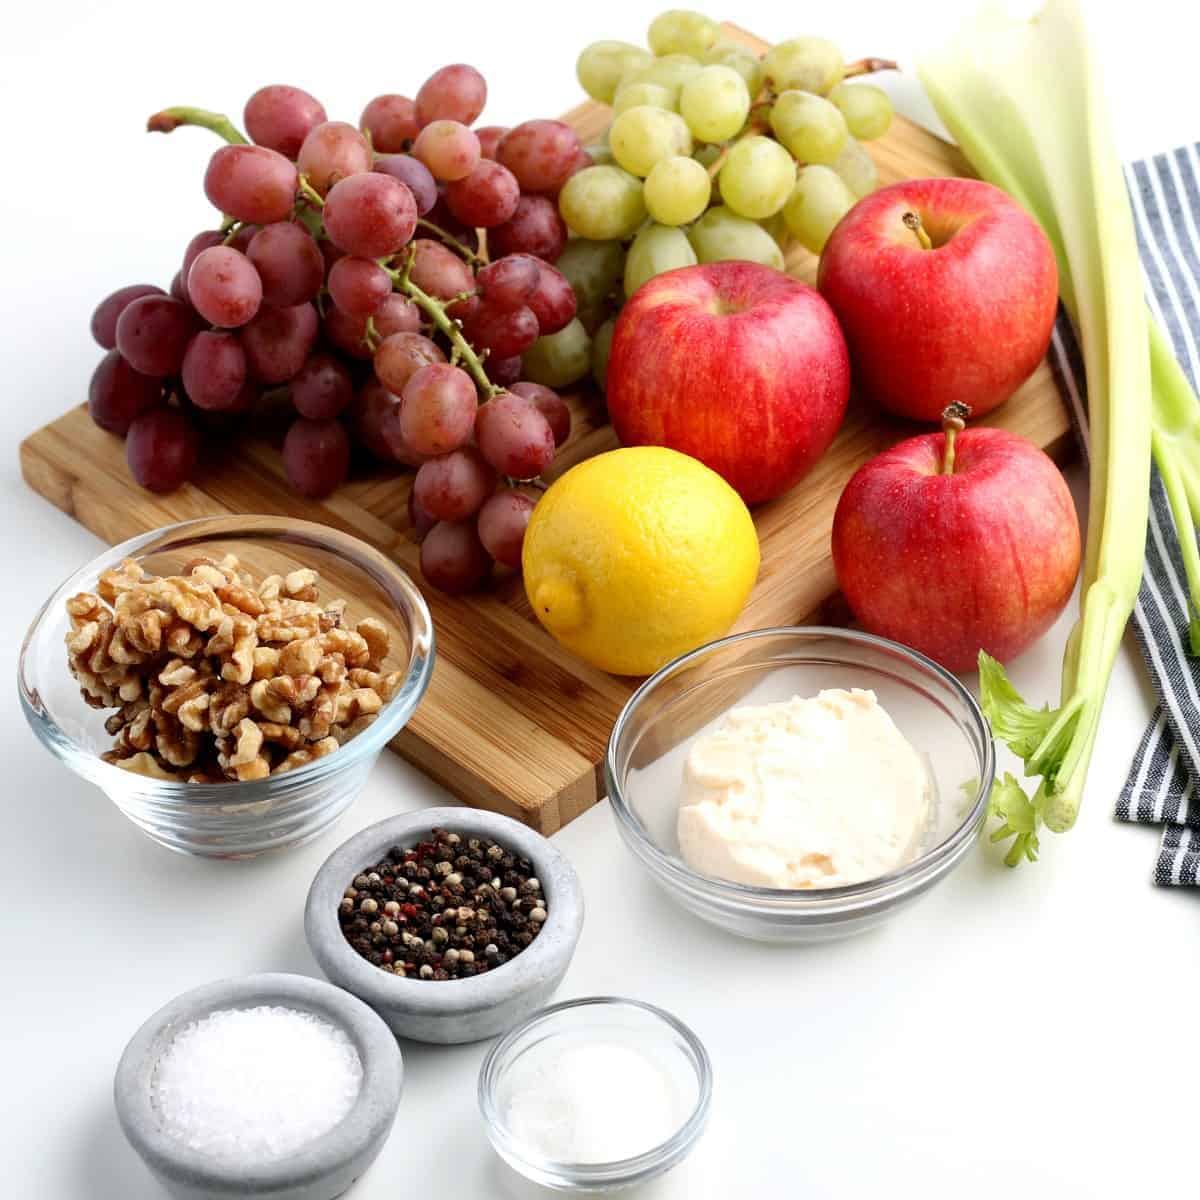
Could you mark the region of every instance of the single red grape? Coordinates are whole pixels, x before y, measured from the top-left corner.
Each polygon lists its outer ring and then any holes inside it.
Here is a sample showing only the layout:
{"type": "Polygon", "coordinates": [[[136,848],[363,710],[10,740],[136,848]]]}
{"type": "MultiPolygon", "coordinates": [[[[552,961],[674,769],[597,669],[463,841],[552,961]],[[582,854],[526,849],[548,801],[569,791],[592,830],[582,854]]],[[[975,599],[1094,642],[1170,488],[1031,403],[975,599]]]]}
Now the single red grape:
{"type": "Polygon", "coordinates": [[[163,493],[173,491],[188,481],[194,469],[199,450],[199,438],[194,426],[180,409],[169,407],[158,407],[137,417],[129,426],[126,442],[126,458],[132,476],[141,487],[153,492],[163,493]]]}
{"type": "Polygon", "coordinates": [[[437,520],[462,521],[475,514],[495,489],[497,474],[474,446],[466,445],[450,453],[429,459],[418,468],[413,484],[412,494],[418,506],[437,520]]]}
{"type": "MultiPolygon", "coordinates": [[[[161,288],[147,284],[136,284],[123,287],[115,291],[102,300],[93,313],[90,327],[93,338],[104,350],[112,350],[116,344],[116,325],[121,314],[130,303],[144,296],[164,294],[161,288]]],[[[187,297],[176,297],[181,300],[187,297]]]]}
{"type": "Polygon", "coordinates": [[[474,278],[470,270],[460,257],[440,243],[426,238],[418,238],[413,244],[414,257],[409,277],[421,290],[438,299],[446,300],[474,290],[474,278]]]}
{"type": "Polygon", "coordinates": [[[248,242],[246,255],[257,271],[261,281],[263,302],[274,307],[292,306],[315,299],[321,289],[325,272],[325,262],[317,242],[302,225],[290,222],[281,222],[261,227],[253,232],[248,242]]]}
{"type": "Polygon", "coordinates": [[[570,283],[563,274],[548,262],[540,262],[538,283],[526,300],[526,304],[531,308],[537,318],[542,336],[560,331],[575,317],[577,306],[576,296],[570,283]]]}
{"type": "Polygon", "coordinates": [[[134,370],[116,349],[110,349],[98,364],[89,385],[88,402],[88,413],[99,427],[120,436],[125,436],[133,419],[163,403],[163,384],[161,379],[144,375],[134,370]]]}
{"type": "Polygon", "coordinates": [[[488,159],[495,160],[499,143],[509,131],[508,127],[495,125],[480,127],[474,130],[480,143],[481,157],[488,159]]]}
{"type": "Polygon", "coordinates": [[[565,123],[557,120],[537,119],[524,122],[511,129],[499,143],[496,154],[497,160],[512,172],[524,192],[546,192],[558,189],[568,176],[582,147],[577,134],[565,123]]]}
{"type": "Polygon", "coordinates": [[[330,239],[348,254],[376,258],[393,255],[410,241],[416,227],[417,210],[413,192],[390,175],[368,172],[351,176],[336,183],[329,192],[322,214],[326,231],[330,239]]]}
{"type": "Polygon", "coordinates": [[[488,228],[499,225],[512,218],[520,198],[520,188],[514,176],[501,164],[482,158],[471,174],[462,179],[447,184],[445,198],[447,206],[457,219],[465,225],[475,228],[488,228]]]}
{"type": "Polygon", "coordinates": [[[366,318],[372,316],[392,292],[392,280],[386,271],[373,259],[347,256],[337,261],[329,272],[328,285],[330,296],[336,307],[352,316],[366,318]]]}
{"type": "Polygon", "coordinates": [[[151,294],[133,301],[124,308],[116,323],[116,348],[135,370],[145,375],[161,377],[178,374],[188,343],[196,329],[195,317],[187,305],[169,296],[151,294]]]}
{"type": "Polygon", "coordinates": [[[236,335],[228,332],[202,331],[194,336],[188,346],[182,365],[182,380],[187,395],[198,408],[213,411],[227,411],[237,406],[248,375],[246,355],[236,335]]]}
{"type": "Polygon", "coordinates": [[[523,367],[521,356],[517,355],[507,358],[500,358],[490,354],[484,361],[483,366],[488,379],[493,383],[501,387],[506,387],[519,380],[523,367]]]}
{"type": "Polygon", "coordinates": [[[263,308],[255,319],[239,332],[251,376],[263,384],[274,385],[288,382],[301,370],[317,338],[320,324],[316,310],[311,303],[281,308],[263,308]]]}
{"type": "Polygon", "coordinates": [[[300,416],[314,420],[325,420],[337,417],[349,406],[354,396],[353,381],[347,368],[335,357],[326,353],[316,353],[309,357],[290,385],[290,395],[293,405],[300,416]]]}
{"type": "Polygon", "coordinates": [[[477,530],[482,545],[497,562],[512,568],[520,568],[522,548],[526,530],[535,506],[534,501],[523,493],[514,489],[504,489],[487,499],[478,513],[477,530]]]}
{"type": "Polygon", "coordinates": [[[546,419],[553,433],[556,447],[561,447],[568,439],[571,429],[571,419],[570,410],[566,402],[558,393],[543,385],[522,380],[508,385],[512,393],[521,396],[535,405],[546,419]]]}
{"type": "Polygon", "coordinates": [[[542,195],[522,195],[512,217],[505,223],[489,231],[488,240],[489,250],[494,258],[517,253],[530,254],[551,263],[558,258],[566,244],[567,230],[554,202],[542,195]]]}
{"type": "Polygon", "coordinates": [[[298,185],[298,173],[295,165],[280,153],[262,146],[250,145],[226,145],[217,150],[210,160],[204,179],[204,189],[209,201],[221,211],[241,221],[263,224],[286,220],[292,212],[298,185]]]}
{"type": "Polygon", "coordinates": [[[217,246],[202,251],[193,262],[187,280],[188,293],[192,304],[204,319],[216,326],[227,328],[241,327],[254,318],[263,302],[263,285],[256,269],[246,256],[231,247],[217,246]]]}
{"type": "Polygon", "coordinates": [[[359,131],[345,122],[328,121],[314,127],[305,138],[299,152],[297,165],[311,186],[323,196],[340,180],[372,169],[372,154],[370,146],[359,131]]]}
{"type": "Polygon", "coordinates": [[[360,128],[369,135],[372,147],[377,154],[387,154],[402,151],[410,141],[416,137],[420,129],[414,101],[402,95],[394,94],[385,94],[376,97],[368,103],[360,118],[360,128]]]}
{"type": "Polygon", "coordinates": [[[350,424],[356,438],[373,456],[384,461],[396,461],[392,451],[383,434],[382,426],[386,417],[400,406],[400,398],[392,394],[372,374],[358,391],[349,410],[350,424]]]}
{"type": "Polygon", "coordinates": [[[538,321],[533,311],[525,306],[514,308],[499,308],[485,301],[476,307],[469,316],[462,318],[464,334],[476,349],[488,351],[503,358],[519,355],[532,346],[539,336],[538,321]]]}
{"type": "Polygon", "coordinates": [[[478,139],[466,125],[450,120],[435,120],[422,128],[411,151],[430,171],[436,179],[450,181],[464,178],[472,172],[480,160],[480,149],[478,139]]]}
{"type": "Polygon", "coordinates": [[[541,282],[542,260],[528,254],[518,253],[496,258],[481,269],[475,278],[480,294],[488,303],[500,308],[515,308],[526,305],[541,282]]]}
{"type": "Polygon", "coordinates": [[[422,326],[422,313],[415,303],[402,294],[394,292],[385,299],[373,317],[376,332],[380,338],[385,338],[394,333],[403,332],[419,332],[422,326]]]}
{"type": "Polygon", "coordinates": [[[385,337],[375,351],[374,364],[376,374],[386,387],[398,397],[402,394],[410,379],[421,367],[446,362],[445,355],[432,340],[414,332],[399,332],[385,337]]]}
{"type": "Polygon", "coordinates": [[[277,152],[290,159],[295,159],[305,138],[312,129],[327,120],[325,108],[312,96],[301,89],[286,85],[268,85],[255,92],[246,103],[243,116],[246,130],[253,142],[277,152]]]}
{"type": "Polygon", "coordinates": [[[415,107],[417,122],[423,127],[436,120],[451,120],[467,125],[473,124],[484,108],[487,96],[487,83],[479,71],[467,64],[452,64],[438,70],[423,83],[417,94],[415,107]]]}
{"type": "Polygon", "coordinates": [[[343,426],[336,420],[315,421],[300,417],[290,426],[285,437],[282,450],[282,461],[285,473],[295,491],[308,498],[320,498],[332,493],[347,476],[350,458],[350,441],[343,426]]]}
{"type": "Polygon", "coordinates": [[[478,398],[474,382],[462,369],[448,364],[434,363],[418,369],[405,385],[399,415],[399,428],[405,443],[418,453],[426,455],[441,455],[456,449],[468,440],[474,427],[478,398]]]}
{"type": "Polygon", "coordinates": [[[421,543],[420,564],[422,573],[428,583],[447,594],[460,594],[475,590],[491,572],[492,561],[480,541],[473,520],[460,523],[439,522],[430,529],[421,543]]]}
{"type": "Polygon", "coordinates": [[[532,479],[540,475],[552,462],[555,448],[554,435],[546,418],[536,406],[524,397],[504,391],[478,409],[475,430],[477,444],[485,459],[501,474],[520,480],[532,479]]]}
{"type": "Polygon", "coordinates": [[[373,171],[391,176],[409,188],[413,195],[419,216],[426,216],[438,201],[437,184],[427,167],[417,159],[407,154],[387,154],[375,158],[373,171]]]}

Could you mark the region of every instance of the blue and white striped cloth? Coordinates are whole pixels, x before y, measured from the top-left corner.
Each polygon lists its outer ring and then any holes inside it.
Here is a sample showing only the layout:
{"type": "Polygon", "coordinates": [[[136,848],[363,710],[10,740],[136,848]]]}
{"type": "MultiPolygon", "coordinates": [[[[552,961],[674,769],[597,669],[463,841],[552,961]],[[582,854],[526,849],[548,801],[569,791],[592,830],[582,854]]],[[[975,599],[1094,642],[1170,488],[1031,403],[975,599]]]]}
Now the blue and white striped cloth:
{"type": "MultiPolygon", "coordinates": [[[[1157,470],[1152,470],[1152,491],[1144,575],[1132,621],[1160,703],[1141,741],[1116,805],[1116,816],[1122,820],[1165,825],[1153,881],[1165,885],[1200,885],[1200,724],[1200,662],[1187,654],[1188,609],[1184,568],[1169,507],[1157,470]]],[[[1200,383],[1200,155],[1194,145],[1128,165],[1125,173],[1133,208],[1150,309],[1171,340],[1175,353],[1195,389],[1200,383]]],[[[1083,373],[1070,326],[1061,320],[1053,341],[1056,364],[1072,407],[1083,450],[1087,454],[1087,428],[1081,396],[1083,373]]]]}

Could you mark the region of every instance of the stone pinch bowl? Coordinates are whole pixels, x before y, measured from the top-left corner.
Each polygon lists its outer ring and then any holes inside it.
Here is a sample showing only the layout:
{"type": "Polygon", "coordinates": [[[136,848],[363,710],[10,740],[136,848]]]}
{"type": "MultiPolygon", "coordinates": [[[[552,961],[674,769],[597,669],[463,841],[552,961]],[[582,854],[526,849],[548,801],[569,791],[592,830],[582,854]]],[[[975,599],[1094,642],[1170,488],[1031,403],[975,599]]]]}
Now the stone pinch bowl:
{"type": "Polygon", "coordinates": [[[403,1075],[401,1054],[394,1038],[379,1017],[356,998],[322,980],[292,974],[264,973],[215,982],[182,994],[150,1017],[129,1042],[119,1063],[113,1085],[117,1117],[130,1144],[170,1194],[180,1200],[222,1200],[269,1196],[273,1200],[330,1200],[343,1194],[374,1160],[392,1129],[401,1094],[403,1075]],[[164,1131],[152,1101],[152,1078],[157,1061],[181,1028],[216,1011],[274,1005],[312,1013],[343,1029],[356,1047],[364,1070],[360,1094],[345,1118],[326,1133],[282,1159],[247,1165],[225,1163],[193,1150],[164,1131]]]}
{"type": "Polygon", "coordinates": [[[329,979],[369,1004],[399,1036],[425,1042],[446,1044],[478,1041],[503,1033],[546,1004],[564,976],[578,942],[583,921],[583,897],[577,875],[568,861],[544,836],[508,817],[464,807],[422,809],[372,825],[335,850],[318,872],[309,893],[305,916],[306,937],[316,960],[329,979]],[[380,860],[393,845],[408,848],[427,838],[435,827],[465,837],[487,838],[530,860],[547,903],[548,918],[531,945],[497,968],[471,978],[434,981],[397,977],[367,962],[346,942],[338,921],[338,904],[355,876],[380,860]]]}

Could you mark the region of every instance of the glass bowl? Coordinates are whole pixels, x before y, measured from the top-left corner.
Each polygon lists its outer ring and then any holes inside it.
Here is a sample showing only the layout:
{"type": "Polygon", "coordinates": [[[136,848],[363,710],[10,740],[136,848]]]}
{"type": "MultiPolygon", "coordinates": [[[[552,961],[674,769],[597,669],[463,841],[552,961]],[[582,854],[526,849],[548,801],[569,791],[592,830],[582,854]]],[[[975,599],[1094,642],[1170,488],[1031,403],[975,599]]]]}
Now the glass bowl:
{"type": "Polygon", "coordinates": [[[612,730],[605,765],[608,795],[619,832],[631,852],[672,899],[702,919],[742,936],[767,941],[799,942],[824,940],[866,930],[895,914],[939,881],[963,859],[982,832],[994,771],[991,731],[976,701],[959,680],[922,655],[896,643],[861,632],[823,627],[768,628],[721,639],[675,660],[645,682],[625,705],[612,730]],[[737,705],[773,703],[837,687],[872,689],[909,742],[925,757],[935,798],[916,858],[896,871],[867,881],[823,889],[789,890],[746,885],[699,874],[681,858],[675,829],[683,767],[691,743],[737,705]]]}
{"type": "Polygon", "coordinates": [[[601,1192],[643,1183],[676,1166],[689,1154],[706,1127],[711,1105],[713,1068],[703,1044],[687,1026],[666,1011],[640,1001],[616,997],[589,997],[552,1005],[531,1016],[494,1045],[481,1066],[477,1096],[491,1145],[508,1165],[533,1182],[561,1191],[601,1192]],[[514,1068],[519,1062],[556,1071],[564,1051],[597,1043],[629,1049],[652,1062],[663,1075],[665,1089],[673,1095],[679,1120],[676,1128],[663,1142],[634,1157],[604,1162],[566,1162],[545,1157],[510,1127],[505,1114],[515,1090],[514,1068]]]}
{"type": "Polygon", "coordinates": [[[71,576],[47,601],[29,628],[20,654],[18,687],[24,713],[41,743],[79,775],[100,787],[126,816],[155,841],[177,852],[221,858],[243,858],[304,843],[327,829],[354,801],[382,749],[408,721],[428,684],[433,665],[434,635],[429,610],[412,580],[387,556],[352,536],[319,524],[273,516],[210,517],[180,523],[134,538],[103,553],[71,576]],[[132,557],[153,574],[178,574],[187,560],[206,555],[218,559],[233,552],[257,578],[309,566],[319,571],[321,600],[345,597],[350,625],[370,615],[384,622],[391,635],[391,647],[384,666],[404,673],[404,682],[370,725],[335,752],[288,772],[256,781],[198,784],[155,779],[118,768],[99,757],[113,742],[104,725],[111,711],[89,708],[69,670],[64,642],[70,626],[65,601],[77,592],[94,590],[101,573],[132,557]]]}

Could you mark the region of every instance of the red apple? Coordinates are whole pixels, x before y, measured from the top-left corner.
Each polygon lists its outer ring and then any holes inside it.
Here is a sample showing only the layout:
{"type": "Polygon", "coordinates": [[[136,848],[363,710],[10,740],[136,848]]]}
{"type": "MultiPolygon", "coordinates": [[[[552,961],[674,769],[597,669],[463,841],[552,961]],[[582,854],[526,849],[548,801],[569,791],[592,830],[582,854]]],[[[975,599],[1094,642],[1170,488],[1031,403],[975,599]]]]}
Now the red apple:
{"type": "Polygon", "coordinates": [[[663,445],[697,458],[726,479],[748,504],[769,500],[791,487],[811,468],[831,442],[841,422],[849,396],[849,363],[844,339],[829,305],[811,288],[771,268],[747,262],[728,261],[667,271],[644,284],[625,305],[615,327],[607,373],[607,400],[613,426],[623,445],[663,445]]]}
{"type": "Polygon", "coordinates": [[[832,231],[821,256],[817,286],[838,315],[850,350],[856,390],[897,415],[934,423],[948,404],[960,401],[979,417],[1005,401],[1028,377],[1046,354],[1057,309],[1057,271],[1053,252],[1043,231],[1008,194],[987,183],[959,177],[905,181],[883,188],[861,200],[832,231]]]}
{"type": "Polygon", "coordinates": [[[914,647],[952,671],[973,670],[981,648],[1003,663],[1020,653],[1047,630],[1069,600],[1080,564],[1080,531],[1072,499],[1060,472],[1042,451],[1021,436],[993,428],[974,428],[952,436],[951,470],[946,474],[947,434],[933,432],[906,440],[860,467],[846,486],[836,511],[831,535],[837,582],[864,629],[914,647]]]}

